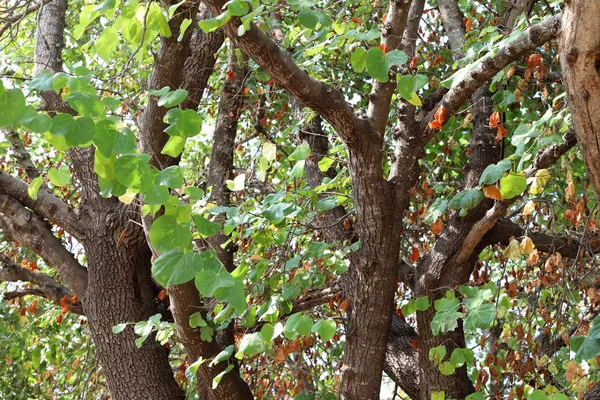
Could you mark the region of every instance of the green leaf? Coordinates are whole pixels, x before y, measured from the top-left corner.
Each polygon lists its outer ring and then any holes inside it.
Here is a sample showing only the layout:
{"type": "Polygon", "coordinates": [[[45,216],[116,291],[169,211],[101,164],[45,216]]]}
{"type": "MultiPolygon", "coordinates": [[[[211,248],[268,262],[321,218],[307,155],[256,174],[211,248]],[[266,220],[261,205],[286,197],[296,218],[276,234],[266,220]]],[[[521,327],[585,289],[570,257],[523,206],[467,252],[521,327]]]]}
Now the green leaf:
{"type": "Polygon", "coordinates": [[[55,90],[53,85],[56,75],[52,73],[52,72],[48,70],[44,70],[34,77],[28,84],[28,88],[35,89],[41,91],[46,91],[55,90]]]}
{"type": "Polygon", "coordinates": [[[151,168],[148,163],[149,155],[145,154],[138,155],[136,154],[126,154],[117,159],[114,164],[115,177],[118,182],[127,187],[139,191],[142,186],[142,180],[147,171],[151,168]]]}
{"type": "Polygon", "coordinates": [[[332,25],[333,21],[331,17],[325,13],[321,11],[317,10],[301,10],[298,16],[300,24],[309,29],[316,30],[317,28],[321,29],[326,28],[332,25]]]}
{"type": "Polygon", "coordinates": [[[231,13],[227,10],[215,18],[206,19],[199,21],[199,27],[206,33],[212,32],[226,24],[231,18],[231,13]]]}
{"type": "Polygon", "coordinates": [[[185,137],[177,136],[170,136],[167,142],[161,151],[161,155],[162,154],[168,155],[175,158],[179,156],[185,147],[186,139],[185,137]]]}
{"type": "Polygon", "coordinates": [[[547,395],[544,391],[537,389],[536,388],[527,398],[527,400],[547,400],[549,399],[547,395]]]}
{"type": "Polygon", "coordinates": [[[164,118],[166,123],[171,124],[163,131],[171,136],[192,137],[200,133],[202,122],[201,116],[195,111],[191,109],[182,110],[178,108],[171,108],[166,114],[164,118]]]}
{"type": "Polygon", "coordinates": [[[207,322],[205,321],[200,312],[196,312],[189,316],[189,324],[191,328],[196,328],[201,327],[208,326],[207,322]]]}
{"type": "Polygon", "coordinates": [[[219,268],[207,268],[203,269],[196,275],[195,284],[200,293],[204,296],[211,297],[218,288],[228,288],[234,286],[236,282],[229,272],[219,265],[219,268]]]}
{"type": "Polygon", "coordinates": [[[184,89],[176,89],[178,90],[168,92],[160,97],[156,105],[167,108],[172,107],[182,102],[188,95],[188,91],[184,89]]]}
{"type": "MultiPolygon", "coordinates": [[[[229,303],[237,312],[241,314],[245,311],[247,307],[246,298],[246,292],[244,284],[236,279],[235,284],[229,287],[222,287],[215,290],[214,295],[215,298],[220,301],[229,303]]],[[[234,275],[232,272],[232,276],[234,275]]]]}
{"type": "Polygon", "coordinates": [[[288,318],[284,327],[284,334],[286,338],[290,339],[294,339],[297,335],[303,336],[311,332],[313,324],[312,318],[300,312],[294,314],[288,318]]]}
{"type": "Polygon", "coordinates": [[[318,164],[319,169],[321,172],[325,172],[328,171],[328,170],[334,162],[335,161],[333,158],[327,157],[325,157],[321,159],[318,164]]]}
{"type": "Polygon", "coordinates": [[[189,18],[184,18],[186,19],[183,19],[180,25],[179,34],[177,40],[179,42],[181,42],[183,40],[185,33],[193,21],[189,18]]]}
{"type": "Polygon", "coordinates": [[[105,28],[95,42],[95,46],[96,52],[105,62],[109,63],[113,52],[115,51],[119,42],[118,35],[118,31],[114,27],[110,26],[105,28]]]}
{"type": "Polygon", "coordinates": [[[446,298],[439,299],[434,302],[434,305],[437,312],[430,324],[433,334],[437,335],[441,333],[452,331],[458,326],[457,322],[458,318],[464,317],[464,314],[457,311],[460,307],[460,301],[455,298],[451,299],[444,297],[446,298]]]}
{"type": "Polygon", "coordinates": [[[303,160],[307,159],[310,156],[311,152],[309,145],[307,143],[303,143],[299,146],[290,154],[288,158],[291,160],[297,160],[295,161],[303,160]]]}
{"type": "Polygon", "coordinates": [[[88,116],[78,117],[74,117],[69,114],[62,113],[55,116],[52,120],[52,125],[49,131],[54,135],[61,136],[65,138],[65,143],[69,146],[77,146],[89,143],[93,139],[95,132],[95,125],[92,119],[88,116]]]}
{"type": "Polygon", "coordinates": [[[70,182],[71,174],[66,164],[62,164],[59,170],[54,167],[50,168],[48,172],[48,177],[51,183],[55,186],[59,187],[66,186],[70,182]]]}
{"type": "Polygon", "coordinates": [[[235,345],[229,345],[213,358],[213,359],[209,365],[211,367],[216,364],[220,362],[224,361],[230,358],[232,355],[235,349],[235,345]]]}
{"type": "Polygon", "coordinates": [[[193,218],[197,231],[204,237],[209,237],[216,234],[222,229],[222,225],[211,221],[197,214],[193,214],[193,218]]]}
{"type": "Polygon", "coordinates": [[[315,204],[316,208],[319,212],[323,212],[328,211],[336,207],[337,205],[337,197],[333,196],[329,196],[329,197],[320,200],[315,204]]]}
{"type": "Polygon", "coordinates": [[[317,0],[287,0],[288,4],[293,8],[297,10],[307,10],[317,4],[317,0]]]}
{"type": "Polygon", "coordinates": [[[570,338],[570,345],[572,350],[576,352],[575,357],[578,360],[588,360],[596,357],[600,352],[600,340],[589,336],[574,336],[570,338]]]}
{"type": "Polygon", "coordinates": [[[298,160],[294,165],[291,171],[290,172],[290,176],[293,178],[300,178],[304,176],[304,172],[305,160],[298,160]]]}
{"type": "Polygon", "coordinates": [[[481,190],[476,188],[463,191],[459,193],[452,198],[448,204],[448,207],[455,209],[462,209],[467,210],[475,207],[485,198],[481,190]]]}
{"type": "Polygon", "coordinates": [[[389,51],[388,53],[384,53],[379,47],[375,47],[368,50],[366,56],[366,65],[367,71],[372,77],[381,82],[387,82],[389,79],[388,75],[390,68],[394,65],[399,65],[403,64],[407,61],[407,57],[402,51],[396,50],[389,51]]]}
{"type": "Polygon", "coordinates": [[[464,324],[466,329],[472,330],[476,328],[486,329],[490,327],[493,323],[495,319],[496,313],[496,308],[494,304],[485,303],[476,308],[469,311],[465,320],[464,324]]]}
{"type": "Polygon", "coordinates": [[[26,103],[25,98],[21,90],[14,88],[16,89],[11,89],[0,91],[0,128],[2,127],[15,125],[22,117],[26,110],[26,103]]]}
{"type": "Polygon", "coordinates": [[[489,165],[484,171],[481,176],[479,181],[479,185],[491,185],[495,183],[501,178],[505,171],[509,171],[511,169],[512,165],[511,161],[507,159],[504,159],[496,164],[489,165]]]}
{"type": "Polygon", "coordinates": [[[420,296],[422,297],[418,297],[415,301],[415,305],[416,309],[420,311],[424,311],[428,309],[430,305],[429,300],[427,296],[420,296]]]}
{"type": "Polygon", "coordinates": [[[21,125],[32,132],[39,133],[47,132],[52,126],[52,121],[50,117],[44,114],[39,113],[31,106],[27,106],[25,111],[18,122],[21,125]]]}
{"type": "Polygon", "coordinates": [[[336,332],[336,325],[335,321],[331,318],[325,320],[320,320],[316,323],[315,323],[311,329],[312,332],[317,332],[319,335],[322,341],[326,342],[330,340],[334,336],[336,332]]]}
{"type": "Polygon", "coordinates": [[[149,234],[152,244],[158,252],[164,252],[176,249],[183,249],[191,247],[192,234],[190,230],[191,226],[189,222],[178,222],[174,215],[163,215],[156,219],[152,225],[149,234]]]}
{"type": "Polygon", "coordinates": [[[419,75],[412,75],[402,76],[398,79],[397,84],[397,89],[400,96],[406,100],[411,104],[417,106],[421,106],[422,103],[416,92],[419,90],[429,82],[428,76],[417,74],[419,75]]]}
{"type": "Polygon", "coordinates": [[[449,376],[447,375],[452,375],[455,371],[456,369],[454,365],[450,362],[448,361],[444,361],[439,367],[440,372],[444,375],[449,376]]]}
{"type": "Polygon", "coordinates": [[[93,141],[98,150],[107,158],[116,153],[124,154],[132,152],[135,150],[136,142],[136,137],[133,131],[127,128],[123,128],[122,131],[118,131],[112,122],[108,120],[101,120],[96,125],[96,129],[93,141]]]}
{"type": "Polygon", "coordinates": [[[89,116],[94,117],[100,116],[105,114],[105,110],[104,105],[98,98],[95,94],[91,93],[79,92],[72,92],[68,95],[67,100],[72,107],[81,115],[85,115],[89,116]]]}
{"type": "MultiPolygon", "coordinates": [[[[207,264],[213,262],[205,257],[193,252],[184,252],[180,249],[176,249],[162,254],[153,262],[152,269],[152,277],[163,286],[174,284],[181,284],[189,281],[193,279],[199,271],[206,267],[207,264]]],[[[204,254],[209,252],[204,252],[204,254]]]]}
{"type": "Polygon", "coordinates": [[[114,334],[118,334],[122,332],[127,326],[127,323],[122,323],[117,325],[116,325],[112,327],[112,331],[114,334]]]}
{"type": "Polygon", "coordinates": [[[155,181],[156,184],[165,186],[169,188],[177,188],[181,187],[184,183],[184,179],[182,170],[179,166],[175,165],[166,168],[161,171],[155,181]]]}
{"type": "Polygon", "coordinates": [[[249,6],[247,2],[240,0],[234,0],[227,3],[226,4],[227,8],[233,17],[234,16],[242,16],[246,15],[249,11],[249,6]]]}
{"type": "Polygon", "coordinates": [[[278,224],[283,221],[283,219],[293,211],[295,210],[294,205],[289,203],[278,203],[271,206],[267,209],[263,211],[262,215],[270,221],[277,225],[278,224]]]}
{"type": "Polygon", "coordinates": [[[431,400],[445,400],[446,398],[445,393],[442,391],[438,392],[432,392],[431,395],[431,400]]]}
{"type": "Polygon", "coordinates": [[[434,347],[429,350],[428,359],[438,366],[441,365],[441,364],[447,353],[447,349],[445,345],[439,345],[441,346],[434,347]]]}
{"type": "Polygon", "coordinates": [[[249,355],[253,355],[259,352],[263,345],[263,340],[262,336],[260,332],[255,332],[253,333],[244,335],[242,339],[239,344],[238,353],[236,353],[236,358],[241,359],[243,356],[243,354],[249,355]]]}
{"type": "Polygon", "coordinates": [[[527,188],[527,180],[523,173],[517,174],[511,173],[506,176],[500,179],[500,193],[504,199],[510,199],[517,196],[521,195],[527,188]]]}
{"type": "Polygon", "coordinates": [[[32,180],[31,181],[28,188],[28,194],[33,200],[37,200],[37,197],[38,191],[41,186],[43,182],[43,179],[40,175],[32,180]]]}
{"type": "Polygon", "coordinates": [[[351,58],[351,64],[354,70],[359,73],[363,72],[365,70],[366,66],[367,51],[363,48],[359,47],[352,53],[351,58]]]}

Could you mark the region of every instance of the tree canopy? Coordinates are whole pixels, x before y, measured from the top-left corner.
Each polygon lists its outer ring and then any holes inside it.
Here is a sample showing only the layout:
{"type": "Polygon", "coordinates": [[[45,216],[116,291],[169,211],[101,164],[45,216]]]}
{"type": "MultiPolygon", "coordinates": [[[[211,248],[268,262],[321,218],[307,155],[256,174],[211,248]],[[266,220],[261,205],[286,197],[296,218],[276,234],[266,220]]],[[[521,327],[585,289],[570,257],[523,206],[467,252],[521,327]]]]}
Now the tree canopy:
{"type": "Polygon", "coordinates": [[[600,290],[597,194],[600,190],[597,101],[600,95],[597,5],[583,0],[476,0],[408,0],[331,2],[314,0],[160,0],[8,0],[0,9],[0,285],[2,293],[0,335],[0,398],[226,399],[531,399],[594,399],[600,397],[600,290]]]}

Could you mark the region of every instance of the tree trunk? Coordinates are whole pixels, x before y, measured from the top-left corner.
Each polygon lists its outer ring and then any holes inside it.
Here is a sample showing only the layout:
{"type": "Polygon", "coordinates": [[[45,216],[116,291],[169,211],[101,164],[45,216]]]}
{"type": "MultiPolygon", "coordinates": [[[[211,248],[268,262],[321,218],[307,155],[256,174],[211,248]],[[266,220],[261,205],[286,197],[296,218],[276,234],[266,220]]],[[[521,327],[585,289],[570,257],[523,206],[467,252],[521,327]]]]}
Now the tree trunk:
{"type": "Polygon", "coordinates": [[[126,207],[115,198],[111,199],[98,199],[96,210],[106,210],[94,213],[92,217],[93,225],[89,227],[89,239],[84,242],[88,264],[89,278],[88,288],[84,301],[84,306],[90,325],[90,329],[110,392],[114,399],[184,399],[183,393],[175,381],[168,359],[166,350],[150,336],[139,350],[135,344],[136,336],[131,325],[124,332],[115,335],[112,331],[112,327],[120,323],[143,321],[158,312],[150,273],[151,253],[146,243],[142,228],[130,220],[130,216],[136,211],[133,206],[126,207]],[[120,234],[127,228],[124,241],[118,245],[120,234]]]}
{"type": "Polygon", "coordinates": [[[578,142],[586,165],[590,180],[597,194],[600,198],[600,165],[598,161],[600,153],[600,36],[597,32],[600,28],[600,1],[574,0],[567,3],[563,16],[562,24],[563,28],[561,38],[559,42],[561,57],[561,66],[564,81],[568,96],[568,102],[578,142]]]}

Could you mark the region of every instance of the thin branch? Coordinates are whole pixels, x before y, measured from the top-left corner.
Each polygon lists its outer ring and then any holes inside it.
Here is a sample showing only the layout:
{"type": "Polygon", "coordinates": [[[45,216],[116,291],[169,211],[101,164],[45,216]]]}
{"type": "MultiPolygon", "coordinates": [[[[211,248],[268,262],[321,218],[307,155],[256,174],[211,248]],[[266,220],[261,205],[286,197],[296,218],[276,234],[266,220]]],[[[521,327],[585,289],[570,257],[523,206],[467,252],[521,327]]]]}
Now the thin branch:
{"type": "Polygon", "coordinates": [[[457,82],[453,83],[453,87],[447,92],[440,103],[423,120],[420,125],[420,130],[424,133],[421,140],[423,144],[428,142],[438,130],[428,126],[433,119],[435,114],[440,107],[444,107],[445,111],[444,116],[444,122],[485,82],[492,78],[499,71],[510,63],[520,58],[525,54],[555,37],[561,29],[561,13],[532,26],[512,40],[506,39],[504,44],[495,51],[488,54],[475,63],[468,66],[469,70],[460,70],[454,75],[462,78],[457,82]]]}
{"type": "MultiPolygon", "coordinates": [[[[27,289],[5,293],[3,298],[8,299],[32,295],[44,297],[59,305],[65,297],[73,298],[73,292],[68,288],[49,276],[39,271],[31,271],[12,262],[8,256],[0,253],[0,264],[4,266],[0,270],[0,281],[7,282],[13,282],[20,281],[32,283],[38,287],[34,289],[27,289]]],[[[78,300],[74,305],[70,301],[66,304],[70,311],[77,314],[83,315],[84,313],[81,301],[78,300]]]]}
{"type": "Polygon", "coordinates": [[[70,206],[54,195],[44,190],[38,191],[37,200],[33,200],[28,193],[28,185],[6,173],[0,171],[0,194],[4,194],[9,196],[34,211],[42,217],[47,219],[63,228],[77,239],[80,240],[84,238],[84,232],[83,228],[86,224],[85,219],[74,211],[70,206]]]}
{"type": "MultiPolygon", "coordinates": [[[[369,104],[367,112],[367,117],[375,133],[382,137],[384,134],[388,119],[391,99],[396,87],[395,73],[391,72],[387,83],[375,81],[371,92],[369,96],[369,104]]],[[[387,18],[383,26],[381,37],[381,43],[390,51],[402,48],[402,38],[407,22],[411,2],[402,2],[390,1],[387,13],[387,18]]]]}
{"type": "Polygon", "coordinates": [[[23,169],[29,179],[33,179],[41,175],[40,173],[33,163],[31,157],[29,153],[25,148],[23,142],[19,136],[17,132],[10,129],[3,128],[2,131],[10,144],[13,151],[16,159],[19,164],[23,169]]]}
{"type": "MultiPolygon", "coordinates": [[[[227,36],[233,41],[260,66],[282,87],[304,104],[323,116],[327,120],[346,142],[350,143],[361,140],[368,140],[365,136],[364,123],[355,115],[352,107],[346,102],[344,94],[339,90],[325,83],[312,78],[297,66],[288,52],[281,48],[254,24],[250,24],[250,29],[241,36],[237,35],[241,24],[239,17],[233,17],[224,27],[227,36]]],[[[206,0],[205,3],[215,15],[220,14],[225,3],[225,0],[206,0]]]]}
{"type": "Polygon", "coordinates": [[[36,214],[28,210],[20,203],[8,195],[0,195],[0,228],[12,239],[30,248],[42,257],[47,264],[55,269],[59,275],[79,298],[83,298],[87,285],[87,271],[63,245],[59,239],[52,233],[45,221],[36,214]]]}

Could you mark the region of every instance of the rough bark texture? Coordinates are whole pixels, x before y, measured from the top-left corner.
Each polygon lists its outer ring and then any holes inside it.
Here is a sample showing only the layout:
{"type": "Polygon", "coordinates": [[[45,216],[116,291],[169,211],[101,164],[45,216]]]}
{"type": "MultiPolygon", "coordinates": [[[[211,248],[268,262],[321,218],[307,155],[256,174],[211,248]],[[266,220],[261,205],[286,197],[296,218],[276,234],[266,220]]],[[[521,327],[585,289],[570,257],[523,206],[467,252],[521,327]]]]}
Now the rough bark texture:
{"type": "Polygon", "coordinates": [[[560,41],[561,65],[564,81],[568,96],[568,102],[572,117],[573,125],[577,134],[577,138],[587,169],[590,181],[594,188],[597,196],[600,196],[600,167],[598,160],[600,153],[600,38],[598,32],[600,25],[600,1],[573,0],[566,5],[562,21],[563,27],[560,41]]]}
{"type": "MultiPolygon", "coordinates": [[[[211,200],[221,207],[229,205],[229,192],[225,182],[233,173],[233,156],[237,126],[243,100],[242,94],[246,71],[244,56],[232,46],[229,56],[228,68],[234,75],[233,80],[226,81],[221,94],[207,181],[207,186],[212,187],[211,200]]],[[[194,361],[201,357],[209,359],[215,356],[225,347],[233,343],[233,324],[218,335],[215,342],[205,342],[201,340],[199,330],[189,326],[189,316],[196,312],[208,312],[193,281],[182,285],[176,285],[169,288],[174,318],[177,323],[179,337],[189,357],[194,361]]],[[[237,365],[223,377],[216,389],[211,389],[213,378],[223,371],[231,363],[235,364],[235,360],[228,360],[211,367],[206,362],[199,367],[197,374],[202,392],[206,398],[215,400],[226,399],[253,399],[252,394],[247,384],[241,379],[237,365]]],[[[226,269],[231,272],[234,268],[234,249],[232,245],[221,247],[229,238],[221,232],[207,239],[209,246],[200,245],[215,250],[218,258],[226,269]]],[[[225,220],[223,215],[220,219],[225,220]]]]}
{"type": "MultiPolygon", "coordinates": [[[[86,252],[88,283],[83,302],[92,335],[112,397],[116,399],[179,399],[184,397],[174,378],[167,357],[167,351],[154,340],[147,340],[140,349],[136,348],[134,331],[130,326],[120,335],[113,335],[112,327],[119,323],[145,320],[158,312],[150,271],[150,253],[141,226],[130,221],[139,220],[134,206],[125,206],[115,198],[105,199],[100,197],[96,178],[93,172],[93,149],[70,150],[76,176],[79,180],[81,191],[80,208],[87,217],[86,224],[82,228],[81,242],[86,252]],[[121,244],[117,245],[123,232],[121,244]]],[[[65,22],[66,1],[56,0],[41,8],[36,37],[35,63],[37,72],[46,69],[57,72],[62,68],[61,55],[65,22]]],[[[46,110],[58,110],[73,113],[55,92],[46,92],[42,94],[46,110]]]]}

